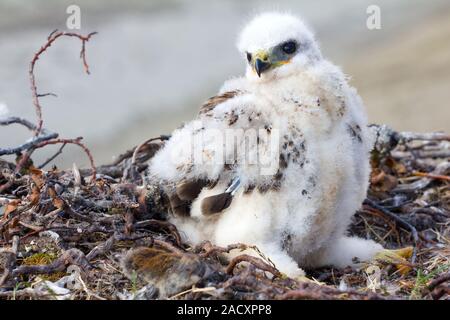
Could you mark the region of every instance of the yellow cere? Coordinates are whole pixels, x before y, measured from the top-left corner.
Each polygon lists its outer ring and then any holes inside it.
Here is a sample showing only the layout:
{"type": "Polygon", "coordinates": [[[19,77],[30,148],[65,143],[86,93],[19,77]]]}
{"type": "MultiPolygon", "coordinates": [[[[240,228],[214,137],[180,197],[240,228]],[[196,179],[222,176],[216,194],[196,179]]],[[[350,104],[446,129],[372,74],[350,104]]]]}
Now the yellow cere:
{"type": "Polygon", "coordinates": [[[259,59],[258,58],[262,60],[263,61],[267,61],[269,57],[269,55],[266,51],[260,50],[255,53],[255,59],[259,59]]]}

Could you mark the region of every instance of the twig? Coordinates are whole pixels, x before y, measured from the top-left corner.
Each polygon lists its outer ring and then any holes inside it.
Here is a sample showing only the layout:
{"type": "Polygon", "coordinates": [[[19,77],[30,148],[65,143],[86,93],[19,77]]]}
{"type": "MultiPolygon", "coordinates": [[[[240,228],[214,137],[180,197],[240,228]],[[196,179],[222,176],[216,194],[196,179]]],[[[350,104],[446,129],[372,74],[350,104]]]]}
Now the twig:
{"type": "Polygon", "coordinates": [[[27,120],[23,118],[12,116],[14,117],[9,117],[0,119],[0,125],[5,126],[13,124],[20,124],[24,126],[28,129],[33,131],[37,129],[36,125],[27,120]]]}
{"type": "Polygon", "coordinates": [[[419,240],[418,234],[416,228],[412,225],[398,216],[398,215],[377,204],[373,201],[367,198],[364,202],[366,204],[378,210],[395,221],[401,226],[404,228],[409,229],[412,235],[413,241],[413,253],[411,259],[412,264],[414,264],[416,259],[417,249],[417,244],[419,240]]]}
{"type": "Polygon", "coordinates": [[[414,170],[413,175],[417,176],[430,178],[433,179],[437,179],[441,180],[450,181],[450,176],[441,175],[437,175],[429,173],[419,172],[414,170]]]}
{"type": "Polygon", "coordinates": [[[129,209],[127,209],[124,215],[125,226],[124,227],[124,232],[126,236],[130,236],[131,234],[134,230],[134,221],[135,219],[133,210],[129,209]]]}
{"type": "Polygon", "coordinates": [[[427,286],[427,290],[430,292],[443,283],[446,282],[450,281],[450,272],[449,272],[442,275],[431,281],[429,285],[427,286]]]}
{"type": "MultiPolygon", "coordinates": [[[[143,143],[139,146],[133,148],[118,156],[114,161],[114,162],[111,164],[115,166],[127,159],[132,158],[137,148],[141,149],[147,142],[148,144],[148,139],[147,141],[143,143]]],[[[158,140],[158,139],[162,141],[167,140],[171,137],[167,135],[161,135],[161,136],[154,138],[153,138],[149,140],[155,139],[153,140],[158,140]]],[[[134,158],[137,158],[137,153],[139,152],[136,152],[136,157],[134,158]]]]}
{"type": "MultiPolygon", "coordinates": [[[[91,33],[85,36],[69,32],[59,32],[55,30],[48,36],[47,41],[34,55],[30,63],[29,72],[30,85],[32,93],[32,98],[37,117],[37,124],[33,125],[27,120],[16,117],[12,117],[5,120],[0,124],[5,125],[15,123],[19,123],[34,131],[34,137],[29,141],[15,148],[0,149],[0,155],[5,154],[13,154],[26,150],[21,159],[16,166],[15,172],[18,173],[27,162],[29,159],[35,148],[41,147],[48,144],[61,143],[62,139],[57,140],[58,134],[46,131],[43,128],[42,108],[40,104],[39,98],[48,95],[52,95],[51,93],[43,94],[38,94],[34,71],[36,63],[39,58],[52,44],[55,40],[62,36],[75,37],[79,38],[82,42],[82,47],[80,54],[86,73],[89,74],[89,68],[86,60],[85,49],[85,44],[96,32],[91,33]],[[49,143],[50,139],[56,139],[51,143],[49,143]]],[[[89,150],[75,138],[66,142],[78,144],[87,153],[93,169],[92,171],[93,177],[92,181],[95,181],[96,175],[96,171],[93,159],[89,150]]],[[[0,187],[0,194],[12,186],[13,181],[9,181],[0,187]]]]}
{"type": "Polygon", "coordinates": [[[180,247],[182,246],[181,239],[181,237],[176,227],[171,223],[166,221],[163,221],[152,219],[148,220],[146,220],[140,221],[134,224],[134,229],[141,228],[147,226],[156,226],[160,228],[167,228],[171,232],[175,239],[176,244],[180,247]]]}
{"type": "Polygon", "coordinates": [[[57,97],[57,95],[53,93],[47,93],[43,94],[38,94],[38,97],[43,97],[50,96],[57,97]]]}
{"type": "Polygon", "coordinates": [[[28,142],[12,148],[8,148],[0,149],[0,156],[5,155],[17,154],[25,150],[35,147],[40,144],[40,143],[45,142],[51,139],[54,139],[58,137],[58,133],[47,133],[49,134],[45,134],[37,136],[33,138],[28,142]]]}
{"type": "MultiPolygon", "coordinates": [[[[396,192],[416,192],[416,191],[424,188],[430,184],[432,180],[431,178],[427,177],[424,178],[409,184],[405,184],[399,185],[392,191],[396,192]]],[[[445,161],[441,163],[440,163],[431,174],[434,175],[439,176],[443,175],[446,171],[450,169],[450,163],[449,161],[445,161]]]]}
{"type": "Polygon", "coordinates": [[[91,261],[97,257],[97,256],[106,254],[109,250],[110,251],[116,241],[117,237],[117,234],[113,234],[108,240],[100,244],[95,247],[86,255],[86,260],[91,261]]]}
{"type": "Polygon", "coordinates": [[[62,145],[56,153],[45,161],[45,162],[38,166],[40,167],[37,168],[41,169],[45,167],[48,164],[54,160],[57,156],[61,154],[63,150],[67,143],[63,143],[62,145]]]}
{"type": "Polygon", "coordinates": [[[200,250],[204,250],[205,252],[200,255],[205,258],[217,253],[228,253],[233,250],[238,249],[242,251],[243,251],[249,248],[249,246],[241,243],[232,244],[227,246],[228,247],[222,247],[211,244],[211,242],[207,241],[203,243],[197,248],[195,249],[200,250]]]}
{"type": "MultiPolygon", "coordinates": [[[[19,173],[20,171],[28,161],[29,160],[32,153],[33,153],[35,149],[36,148],[32,147],[26,151],[25,152],[20,158],[20,159],[17,163],[14,171],[16,172],[14,173],[19,173]]],[[[2,193],[13,185],[14,181],[15,180],[9,180],[8,182],[3,185],[0,186],[0,194],[2,193]]]]}
{"type": "Polygon", "coordinates": [[[10,275],[16,263],[17,256],[19,244],[19,236],[13,236],[12,244],[11,249],[9,252],[9,254],[5,263],[5,267],[4,272],[1,278],[0,279],[0,287],[3,286],[3,285],[10,275]]]}
{"type": "Polygon", "coordinates": [[[1,292],[0,293],[0,298],[21,298],[25,297],[42,298],[53,298],[56,296],[62,295],[63,294],[49,293],[43,292],[39,290],[36,290],[32,288],[23,288],[25,289],[11,291],[1,292]]]}
{"type": "Polygon", "coordinates": [[[10,213],[8,218],[3,221],[2,222],[0,225],[0,232],[2,232],[5,227],[14,219],[19,216],[23,213],[29,210],[32,207],[29,205],[25,205],[17,207],[17,209],[10,213]]]}
{"type": "MultiPolygon", "coordinates": [[[[48,140],[53,139],[58,137],[58,133],[51,132],[43,128],[40,135],[34,137],[30,140],[16,147],[10,148],[0,148],[0,156],[4,155],[17,154],[23,151],[28,150],[40,143],[48,140]]],[[[0,125],[5,126],[13,124],[20,124],[33,131],[37,129],[37,126],[25,119],[18,117],[8,117],[8,118],[0,120],[0,125]]]]}
{"type": "Polygon", "coordinates": [[[396,151],[391,154],[395,159],[414,158],[418,159],[429,158],[449,158],[450,156],[450,150],[438,150],[434,151],[418,150],[413,152],[413,150],[409,150],[409,152],[403,151],[396,151]]]}
{"type": "Polygon", "coordinates": [[[169,138],[166,136],[162,136],[164,135],[157,137],[149,139],[144,142],[135,148],[135,149],[132,156],[131,160],[131,164],[133,165],[136,163],[136,159],[137,155],[142,147],[149,143],[154,141],[157,140],[166,140],[169,138]]]}
{"type": "Polygon", "coordinates": [[[427,141],[431,140],[438,141],[450,141],[450,135],[447,134],[442,132],[423,133],[407,132],[398,132],[399,135],[402,140],[407,141],[420,140],[427,141]]]}
{"type": "Polygon", "coordinates": [[[434,300],[439,300],[442,296],[446,295],[450,295],[450,286],[440,286],[434,290],[433,291],[431,294],[434,300]]]}
{"type": "Polygon", "coordinates": [[[90,269],[90,265],[83,252],[75,248],[73,248],[66,251],[56,260],[50,264],[46,265],[22,265],[13,270],[13,276],[32,274],[48,274],[56,272],[61,272],[65,270],[67,266],[72,264],[76,265],[80,267],[84,270],[90,269]]]}
{"type": "Polygon", "coordinates": [[[168,300],[173,300],[189,293],[203,293],[215,291],[218,289],[216,287],[212,287],[198,288],[194,287],[189,289],[178,293],[170,297],[168,297],[168,300]]]}
{"type": "Polygon", "coordinates": [[[364,293],[353,290],[349,290],[343,291],[327,286],[323,286],[309,282],[301,283],[301,288],[290,290],[282,294],[277,296],[276,298],[282,300],[302,299],[315,300],[319,300],[342,299],[346,297],[353,297],[357,299],[374,300],[383,300],[384,298],[379,295],[372,292],[364,293]]]}
{"type": "Polygon", "coordinates": [[[47,145],[58,144],[73,144],[77,145],[82,148],[88,157],[89,159],[92,170],[92,181],[95,181],[96,177],[96,168],[93,157],[89,149],[82,143],[81,142],[82,137],[79,137],[75,139],[56,139],[45,141],[42,142],[36,145],[35,148],[41,148],[47,145]]]}
{"type": "Polygon", "coordinates": [[[40,135],[43,125],[42,108],[40,104],[39,98],[40,96],[37,92],[37,87],[35,79],[34,71],[35,67],[37,61],[40,57],[53,43],[57,39],[62,36],[74,37],[79,38],[82,42],[82,47],[80,52],[80,56],[83,62],[83,65],[86,73],[89,74],[89,67],[86,61],[85,48],[85,44],[96,32],[91,33],[86,36],[83,36],[75,33],[67,32],[62,32],[55,30],[49,36],[46,43],[35,53],[30,63],[29,71],[29,75],[30,83],[32,94],[33,104],[35,107],[37,118],[38,119],[37,124],[34,135],[36,136],[40,135]]]}
{"type": "Polygon", "coordinates": [[[232,259],[228,266],[227,265],[226,272],[228,274],[233,274],[233,271],[237,264],[241,262],[247,262],[264,271],[271,272],[274,276],[279,277],[281,276],[281,273],[274,267],[268,264],[262,260],[262,259],[245,254],[236,257],[232,259]]]}
{"type": "Polygon", "coordinates": [[[92,296],[99,300],[108,300],[94,293],[90,290],[88,288],[85,282],[82,278],[81,275],[78,275],[78,279],[79,281],[82,285],[84,290],[88,296],[87,300],[90,300],[90,296],[92,296]]]}
{"type": "MultiPolygon", "coordinates": [[[[153,138],[149,139],[139,145],[132,150],[129,151],[125,154],[120,157],[121,161],[125,160],[131,156],[131,159],[127,160],[123,170],[122,177],[122,181],[128,181],[130,180],[134,182],[138,181],[141,177],[139,173],[139,169],[137,161],[138,155],[141,150],[146,146],[150,146],[150,143],[156,140],[160,140],[162,141],[168,139],[166,135],[153,138]]],[[[146,156],[148,157],[151,152],[147,152],[146,156]]],[[[140,159],[140,162],[145,161],[145,159],[140,159]]]]}

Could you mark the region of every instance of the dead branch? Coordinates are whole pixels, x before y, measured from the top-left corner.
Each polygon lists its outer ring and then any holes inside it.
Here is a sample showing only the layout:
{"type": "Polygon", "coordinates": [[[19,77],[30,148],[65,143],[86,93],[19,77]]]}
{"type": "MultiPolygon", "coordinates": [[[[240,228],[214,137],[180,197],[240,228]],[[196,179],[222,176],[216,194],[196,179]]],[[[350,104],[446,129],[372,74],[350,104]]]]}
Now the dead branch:
{"type": "Polygon", "coordinates": [[[25,289],[16,290],[12,291],[0,292],[0,298],[30,298],[28,297],[37,298],[42,298],[40,299],[49,298],[53,298],[59,294],[52,293],[48,293],[33,289],[34,288],[23,288],[25,289]]]}
{"type": "Polygon", "coordinates": [[[412,174],[416,176],[422,177],[426,177],[432,179],[437,179],[441,180],[450,181],[450,176],[443,175],[439,175],[428,173],[427,173],[416,171],[415,170],[412,174]]]}
{"type": "Polygon", "coordinates": [[[136,162],[136,159],[139,152],[144,146],[148,144],[157,140],[159,140],[164,141],[169,139],[170,137],[171,136],[162,135],[161,136],[149,139],[144,142],[135,148],[131,158],[131,164],[133,164],[133,166],[136,162]]]}
{"type": "MultiPolygon", "coordinates": [[[[36,147],[36,145],[45,141],[56,138],[58,137],[58,133],[51,132],[43,128],[40,135],[34,137],[30,140],[16,147],[8,148],[0,148],[0,156],[5,155],[17,154],[26,150],[36,147]]],[[[5,119],[0,119],[0,125],[5,126],[13,124],[20,124],[24,126],[30,130],[36,130],[38,127],[27,120],[19,117],[9,117],[5,119]]]]}
{"type": "Polygon", "coordinates": [[[48,274],[65,271],[66,267],[70,265],[76,265],[85,270],[89,270],[91,267],[83,252],[75,248],[73,248],[66,251],[56,260],[52,263],[47,265],[21,265],[12,271],[13,276],[25,275],[34,274],[48,274]]]}
{"type": "Polygon", "coordinates": [[[290,290],[282,294],[277,296],[276,298],[282,300],[297,300],[301,299],[314,300],[330,300],[343,299],[348,297],[360,300],[384,300],[383,296],[370,292],[364,293],[353,290],[349,290],[343,291],[327,286],[323,286],[309,282],[304,282],[300,284],[300,288],[294,290],[290,290]]]}
{"type": "Polygon", "coordinates": [[[134,213],[130,208],[128,211],[127,209],[124,215],[125,226],[124,227],[124,232],[126,236],[130,236],[131,234],[134,230],[134,219],[135,221],[134,213]]]}
{"type": "Polygon", "coordinates": [[[86,36],[83,36],[76,33],[66,32],[62,32],[55,30],[49,36],[46,43],[35,53],[30,63],[29,71],[29,75],[30,83],[32,94],[33,104],[35,107],[37,118],[37,124],[34,135],[36,136],[40,135],[42,128],[43,124],[42,109],[39,99],[40,95],[38,94],[34,71],[36,63],[40,57],[58,38],[63,36],[72,37],[76,37],[82,41],[82,47],[80,52],[80,56],[83,62],[83,65],[86,73],[89,74],[89,67],[86,61],[85,48],[85,44],[96,32],[91,33],[86,36]]]}
{"type": "Polygon", "coordinates": [[[152,157],[154,153],[158,148],[155,148],[153,142],[157,140],[163,141],[168,139],[168,136],[161,135],[161,136],[149,139],[144,142],[133,149],[122,155],[119,158],[115,163],[125,162],[124,168],[122,176],[122,181],[129,181],[127,180],[135,181],[140,180],[138,157],[138,155],[141,151],[144,155],[140,157],[139,162],[141,163],[147,160],[152,157]]]}
{"type": "Polygon", "coordinates": [[[443,274],[438,277],[430,282],[428,286],[426,291],[430,292],[442,284],[450,281],[450,272],[443,274]]]}
{"type": "Polygon", "coordinates": [[[12,273],[12,269],[15,267],[17,256],[19,245],[19,237],[17,236],[13,236],[12,244],[11,249],[8,253],[7,259],[5,265],[4,273],[0,279],[0,287],[4,285],[5,282],[11,274],[12,273]]]}
{"type": "Polygon", "coordinates": [[[134,158],[134,162],[132,163],[136,163],[137,156],[139,152],[140,152],[145,148],[143,147],[147,145],[151,142],[158,140],[164,141],[169,139],[171,137],[167,135],[160,135],[160,136],[153,138],[149,139],[140,145],[133,148],[118,156],[116,160],[111,164],[115,166],[116,166],[120,164],[122,162],[127,159],[134,158]]]}
{"type": "Polygon", "coordinates": [[[56,153],[43,162],[42,164],[37,167],[40,169],[42,169],[51,162],[57,157],[61,154],[64,148],[67,144],[68,143],[63,143],[56,153]]]}
{"type": "MultiPolygon", "coordinates": [[[[409,184],[402,184],[397,186],[393,191],[396,192],[414,192],[422,189],[428,186],[433,180],[434,179],[430,177],[426,177],[419,180],[409,184]]],[[[431,175],[436,176],[441,176],[450,169],[450,161],[446,161],[439,164],[434,171],[430,173],[431,175]]]]}
{"type": "Polygon", "coordinates": [[[32,131],[36,130],[36,125],[25,119],[24,118],[16,117],[12,116],[14,117],[9,117],[0,119],[0,125],[5,126],[7,126],[13,124],[20,124],[24,126],[28,129],[32,131]]]}
{"type": "Polygon", "coordinates": [[[410,132],[400,132],[398,133],[401,139],[407,142],[415,140],[426,141],[450,141],[450,135],[447,134],[443,132],[422,133],[410,132]]]}
{"type": "Polygon", "coordinates": [[[44,141],[40,143],[35,146],[36,149],[41,148],[48,145],[57,144],[73,144],[77,145],[83,149],[83,150],[86,154],[90,162],[90,163],[92,170],[92,181],[95,181],[96,177],[96,168],[93,157],[89,149],[82,143],[81,144],[82,137],[79,137],[75,139],[56,139],[44,141]]]}
{"type": "Polygon", "coordinates": [[[410,152],[402,151],[398,151],[392,152],[392,156],[396,159],[403,159],[407,158],[412,159],[416,159],[437,158],[450,158],[450,150],[418,150],[413,152],[415,153],[413,154],[410,152]]]}
{"type": "Polygon", "coordinates": [[[418,234],[416,228],[412,225],[398,216],[398,215],[377,204],[373,201],[368,198],[366,198],[364,202],[366,204],[377,210],[381,211],[384,214],[395,221],[402,227],[408,229],[411,233],[414,243],[413,249],[413,253],[411,258],[411,262],[414,264],[416,259],[417,249],[417,244],[419,240],[418,234]]]}
{"type": "Polygon", "coordinates": [[[281,277],[281,273],[274,267],[266,263],[266,262],[259,258],[245,254],[236,257],[232,259],[228,266],[227,265],[226,272],[228,274],[233,274],[233,272],[236,266],[237,265],[242,262],[247,262],[253,265],[259,269],[272,273],[275,277],[281,277]]]}
{"type": "Polygon", "coordinates": [[[147,226],[160,228],[165,228],[169,230],[175,239],[176,244],[180,247],[182,246],[181,237],[178,231],[175,226],[171,223],[166,221],[152,219],[150,220],[145,220],[134,223],[134,229],[146,227],[147,226]]]}
{"type": "Polygon", "coordinates": [[[100,244],[95,247],[86,255],[86,260],[91,261],[97,257],[98,256],[103,255],[110,251],[117,240],[118,238],[118,234],[114,233],[108,240],[100,244]]]}
{"type": "Polygon", "coordinates": [[[439,286],[431,293],[431,297],[432,296],[434,300],[438,300],[444,296],[445,295],[450,295],[450,286],[439,286]]]}
{"type": "MultiPolygon", "coordinates": [[[[85,36],[69,32],[59,32],[56,30],[49,35],[46,43],[35,53],[30,63],[29,72],[30,85],[32,93],[32,98],[37,117],[37,124],[35,125],[24,119],[16,117],[12,117],[2,120],[1,125],[9,125],[15,123],[21,124],[29,129],[34,131],[34,137],[29,141],[17,147],[13,148],[0,149],[0,155],[9,154],[16,154],[25,151],[16,165],[15,173],[18,173],[28,161],[35,149],[50,144],[62,143],[65,144],[70,143],[79,145],[85,151],[89,158],[91,164],[93,177],[92,181],[95,181],[96,175],[96,171],[92,155],[87,147],[80,142],[81,138],[75,139],[57,139],[58,134],[43,129],[43,124],[42,109],[39,98],[44,96],[55,95],[51,93],[43,94],[38,94],[34,71],[36,63],[39,58],[52,44],[57,38],[64,36],[79,38],[82,42],[82,48],[80,54],[86,73],[89,74],[89,68],[86,60],[85,49],[85,44],[96,32],[91,33],[85,36]]],[[[0,187],[0,193],[2,193],[13,185],[13,181],[9,181],[0,187]]]]}

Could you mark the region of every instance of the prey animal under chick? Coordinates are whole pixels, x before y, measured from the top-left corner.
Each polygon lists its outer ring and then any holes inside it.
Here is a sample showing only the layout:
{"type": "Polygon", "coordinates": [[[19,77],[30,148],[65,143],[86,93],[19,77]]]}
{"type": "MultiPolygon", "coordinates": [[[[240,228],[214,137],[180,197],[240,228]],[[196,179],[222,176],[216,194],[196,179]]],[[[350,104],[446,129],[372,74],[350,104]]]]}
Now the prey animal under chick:
{"type": "Polygon", "coordinates": [[[170,139],[151,161],[148,174],[150,181],[161,185],[169,196],[172,215],[171,219],[189,243],[196,244],[206,240],[220,246],[236,243],[255,245],[285,274],[294,277],[303,275],[302,267],[316,267],[328,265],[342,267],[354,264],[355,258],[360,261],[371,260],[383,247],[373,241],[345,235],[352,217],[365,198],[369,179],[369,155],[373,142],[368,127],[363,104],[355,89],[350,86],[341,70],[323,57],[312,33],[301,20],[289,14],[279,13],[267,13],[256,16],[239,35],[238,48],[246,62],[246,75],[226,81],[218,94],[203,105],[197,118],[175,131],[170,139]],[[234,135],[233,144],[224,143],[226,134],[234,135]]]}

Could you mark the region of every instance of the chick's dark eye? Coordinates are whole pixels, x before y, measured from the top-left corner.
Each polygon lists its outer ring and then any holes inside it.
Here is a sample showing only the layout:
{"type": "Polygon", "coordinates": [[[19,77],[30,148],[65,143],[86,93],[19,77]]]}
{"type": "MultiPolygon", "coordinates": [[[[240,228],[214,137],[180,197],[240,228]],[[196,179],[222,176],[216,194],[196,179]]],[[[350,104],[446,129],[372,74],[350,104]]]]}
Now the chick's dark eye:
{"type": "Polygon", "coordinates": [[[287,54],[292,54],[296,51],[297,47],[297,44],[293,41],[288,41],[282,45],[282,50],[287,54]]]}
{"type": "Polygon", "coordinates": [[[251,62],[252,58],[252,54],[248,52],[247,51],[246,55],[248,62],[251,62]]]}

